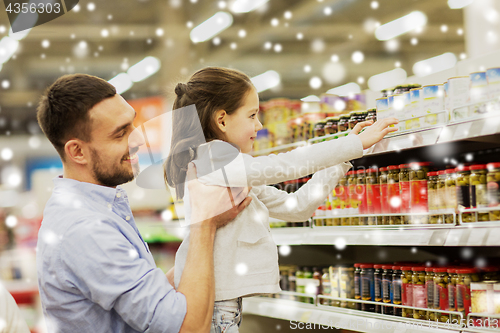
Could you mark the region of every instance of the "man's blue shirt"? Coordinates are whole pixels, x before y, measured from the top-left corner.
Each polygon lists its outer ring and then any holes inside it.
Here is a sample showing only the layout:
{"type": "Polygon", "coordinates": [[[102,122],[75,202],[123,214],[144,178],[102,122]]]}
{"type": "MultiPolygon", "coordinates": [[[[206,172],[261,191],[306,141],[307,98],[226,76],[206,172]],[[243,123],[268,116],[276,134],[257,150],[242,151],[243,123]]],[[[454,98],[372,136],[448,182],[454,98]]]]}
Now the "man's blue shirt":
{"type": "Polygon", "coordinates": [[[49,332],[88,333],[133,332],[178,332],[183,322],[187,309],[185,296],[175,291],[168,281],[165,275],[156,265],[147,245],[143,240],[134,221],[126,193],[120,186],[113,188],[62,178],[56,178],[52,195],[45,208],[37,246],[37,269],[40,294],[49,332]]]}

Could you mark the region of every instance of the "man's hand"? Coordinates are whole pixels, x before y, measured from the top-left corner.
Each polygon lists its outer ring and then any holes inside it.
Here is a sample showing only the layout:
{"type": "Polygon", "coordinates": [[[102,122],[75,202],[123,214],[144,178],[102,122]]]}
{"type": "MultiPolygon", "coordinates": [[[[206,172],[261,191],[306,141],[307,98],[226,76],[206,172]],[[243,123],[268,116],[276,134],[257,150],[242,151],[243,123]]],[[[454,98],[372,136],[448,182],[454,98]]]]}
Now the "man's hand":
{"type": "Polygon", "coordinates": [[[251,188],[231,188],[216,186],[207,186],[199,182],[196,177],[196,167],[192,162],[188,166],[187,176],[188,186],[190,197],[192,215],[191,220],[191,224],[204,221],[211,219],[211,223],[215,224],[217,228],[225,226],[231,221],[244,209],[248,206],[252,199],[247,196],[251,188]]]}
{"type": "Polygon", "coordinates": [[[372,122],[374,121],[366,121],[358,123],[348,135],[357,135],[361,140],[364,149],[369,148],[383,139],[388,133],[392,132],[397,131],[397,127],[389,127],[390,125],[394,125],[400,122],[395,118],[387,118],[380,121],[372,122]],[[363,128],[368,127],[361,133],[360,133],[363,128]]]}

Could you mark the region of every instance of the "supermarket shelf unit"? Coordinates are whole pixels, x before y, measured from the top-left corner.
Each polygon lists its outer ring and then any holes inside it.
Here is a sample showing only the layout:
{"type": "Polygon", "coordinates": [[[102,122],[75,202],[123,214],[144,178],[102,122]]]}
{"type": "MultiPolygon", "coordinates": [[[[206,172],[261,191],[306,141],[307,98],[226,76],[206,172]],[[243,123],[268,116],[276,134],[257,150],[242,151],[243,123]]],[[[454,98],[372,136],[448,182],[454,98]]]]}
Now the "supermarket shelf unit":
{"type": "MultiPolygon", "coordinates": [[[[392,332],[397,333],[407,333],[428,332],[432,333],[461,332],[461,328],[455,325],[448,325],[425,321],[380,314],[369,312],[330,306],[320,305],[316,297],[308,295],[306,296],[314,299],[314,304],[309,304],[281,298],[253,297],[243,299],[243,313],[268,317],[290,321],[296,325],[300,322],[319,325],[331,328],[338,328],[351,330],[359,332],[376,333],[388,333],[392,332]]],[[[299,295],[295,293],[282,292],[280,296],[285,297],[299,295]]],[[[322,297],[329,299],[335,299],[330,297],[322,297]]]]}
{"type": "MultiPolygon", "coordinates": [[[[343,216],[337,215],[313,217],[309,223],[310,227],[282,228],[272,228],[272,235],[277,245],[332,245],[339,241],[349,245],[412,246],[500,246],[500,221],[488,222],[462,223],[461,216],[463,212],[454,215],[455,224],[432,224],[336,226],[316,226],[314,221],[320,219],[338,218],[343,216]]],[[[316,298],[313,305],[290,300],[291,293],[283,292],[285,298],[252,297],[243,299],[243,313],[291,321],[328,326],[335,326],[361,332],[457,332],[472,333],[495,332],[499,329],[451,326],[443,324],[436,326],[427,321],[392,316],[319,304],[316,298]],[[353,327],[357,322],[361,325],[353,327]]],[[[377,160],[380,155],[394,154],[406,150],[412,153],[416,150],[432,148],[436,145],[460,142],[460,147],[455,152],[465,152],[474,145],[485,149],[500,148],[500,110],[495,114],[426,128],[410,132],[402,132],[391,134],[364,153],[363,162],[377,160]]],[[[349,134],[345,132],[312,139],[294,144],[272,148],[254,153],[260,155],[284,151],[291,148],[305,146],[317,142],[338,138],[349,134]]],[[[368,215],[346,215],[345,217],[371,217],[368,215]]],[[[270,222],[285,222],[272,219],[270,222]]],[[[476,212],[481,210],[477,209],[468,212],[476,212]]]]}

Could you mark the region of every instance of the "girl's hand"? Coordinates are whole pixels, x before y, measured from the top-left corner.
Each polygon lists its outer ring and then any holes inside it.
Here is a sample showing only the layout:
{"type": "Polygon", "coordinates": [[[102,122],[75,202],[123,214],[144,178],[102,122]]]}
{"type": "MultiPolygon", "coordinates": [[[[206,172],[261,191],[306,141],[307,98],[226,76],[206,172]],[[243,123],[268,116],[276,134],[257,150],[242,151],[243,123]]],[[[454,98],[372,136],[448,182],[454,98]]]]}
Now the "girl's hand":
{"type": "Polygon", "coordinates": [[[380,141],[389,133],[397,131],[397,127],[388,127],[391,125],[395,125],[400,122],[395,118],[387,118],[380,121],[373,122],[372,120],[363,122],[357,124],[349,134],[350,135],[357,135],[361,140],[364,150],[369,148],[380,141]],[[368,127],[361,134],[360,131],[366,127],[368,127]]]}

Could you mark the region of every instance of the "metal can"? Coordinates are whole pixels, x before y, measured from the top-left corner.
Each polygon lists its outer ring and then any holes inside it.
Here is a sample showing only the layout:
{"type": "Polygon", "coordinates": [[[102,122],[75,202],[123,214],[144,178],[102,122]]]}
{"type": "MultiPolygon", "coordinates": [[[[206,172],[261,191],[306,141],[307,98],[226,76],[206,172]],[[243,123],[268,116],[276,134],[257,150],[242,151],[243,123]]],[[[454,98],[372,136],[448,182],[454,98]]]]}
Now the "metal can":
{"type": "Polygon", "coordinates": [[[486,70],[486,76],[488,85],[489,97],[491,99],[497,98],[500,94],[500,68],[490,68],[486,70]]]}
{"type": "Polygon", "coordinates": [[[387,97],[383,97],[376,100],[376,116],[378,120],[382,120],[383,119],[388,118],[387,111],[388,113],[388,99],[387,97]]]}
{"type": "Polygon", "coordinates": [[[444,88],[442,84],[435,85],[430,85],[422,87],[422,109],[423,107],[422,114],[432,114],[440,112],[444,109],[444,88]]]}
{"type": "Polygon", "coordinates": [[[410,90],[410,109],[412,121],[411,126],[412,129],[417,129],[421,126],[419,117],[423,116],[423,110],[421,98],[422,94],[422,88],[415,88],[410,90]]]}
{"type": "Polygon", "coordinates": [[[459,77],[448,78],[448,84],[450,116],[451,120],[455,120],[464,119],[469,116],[468,108],[464,107],[467,103],[469,99],[469,76],[461,76],[459,77]]]}
{"type": "MultiPolygon", "coordinates": [[[[488,170],[487,179],[487,188],[488,206],[491,208],[496,208],[500,207],[500,163],[490,163],[486,165],[488,170]]],[[[500,210],[490,210],[489,215],[490,221],[496,221],[500,220],[500,210]]]]}

